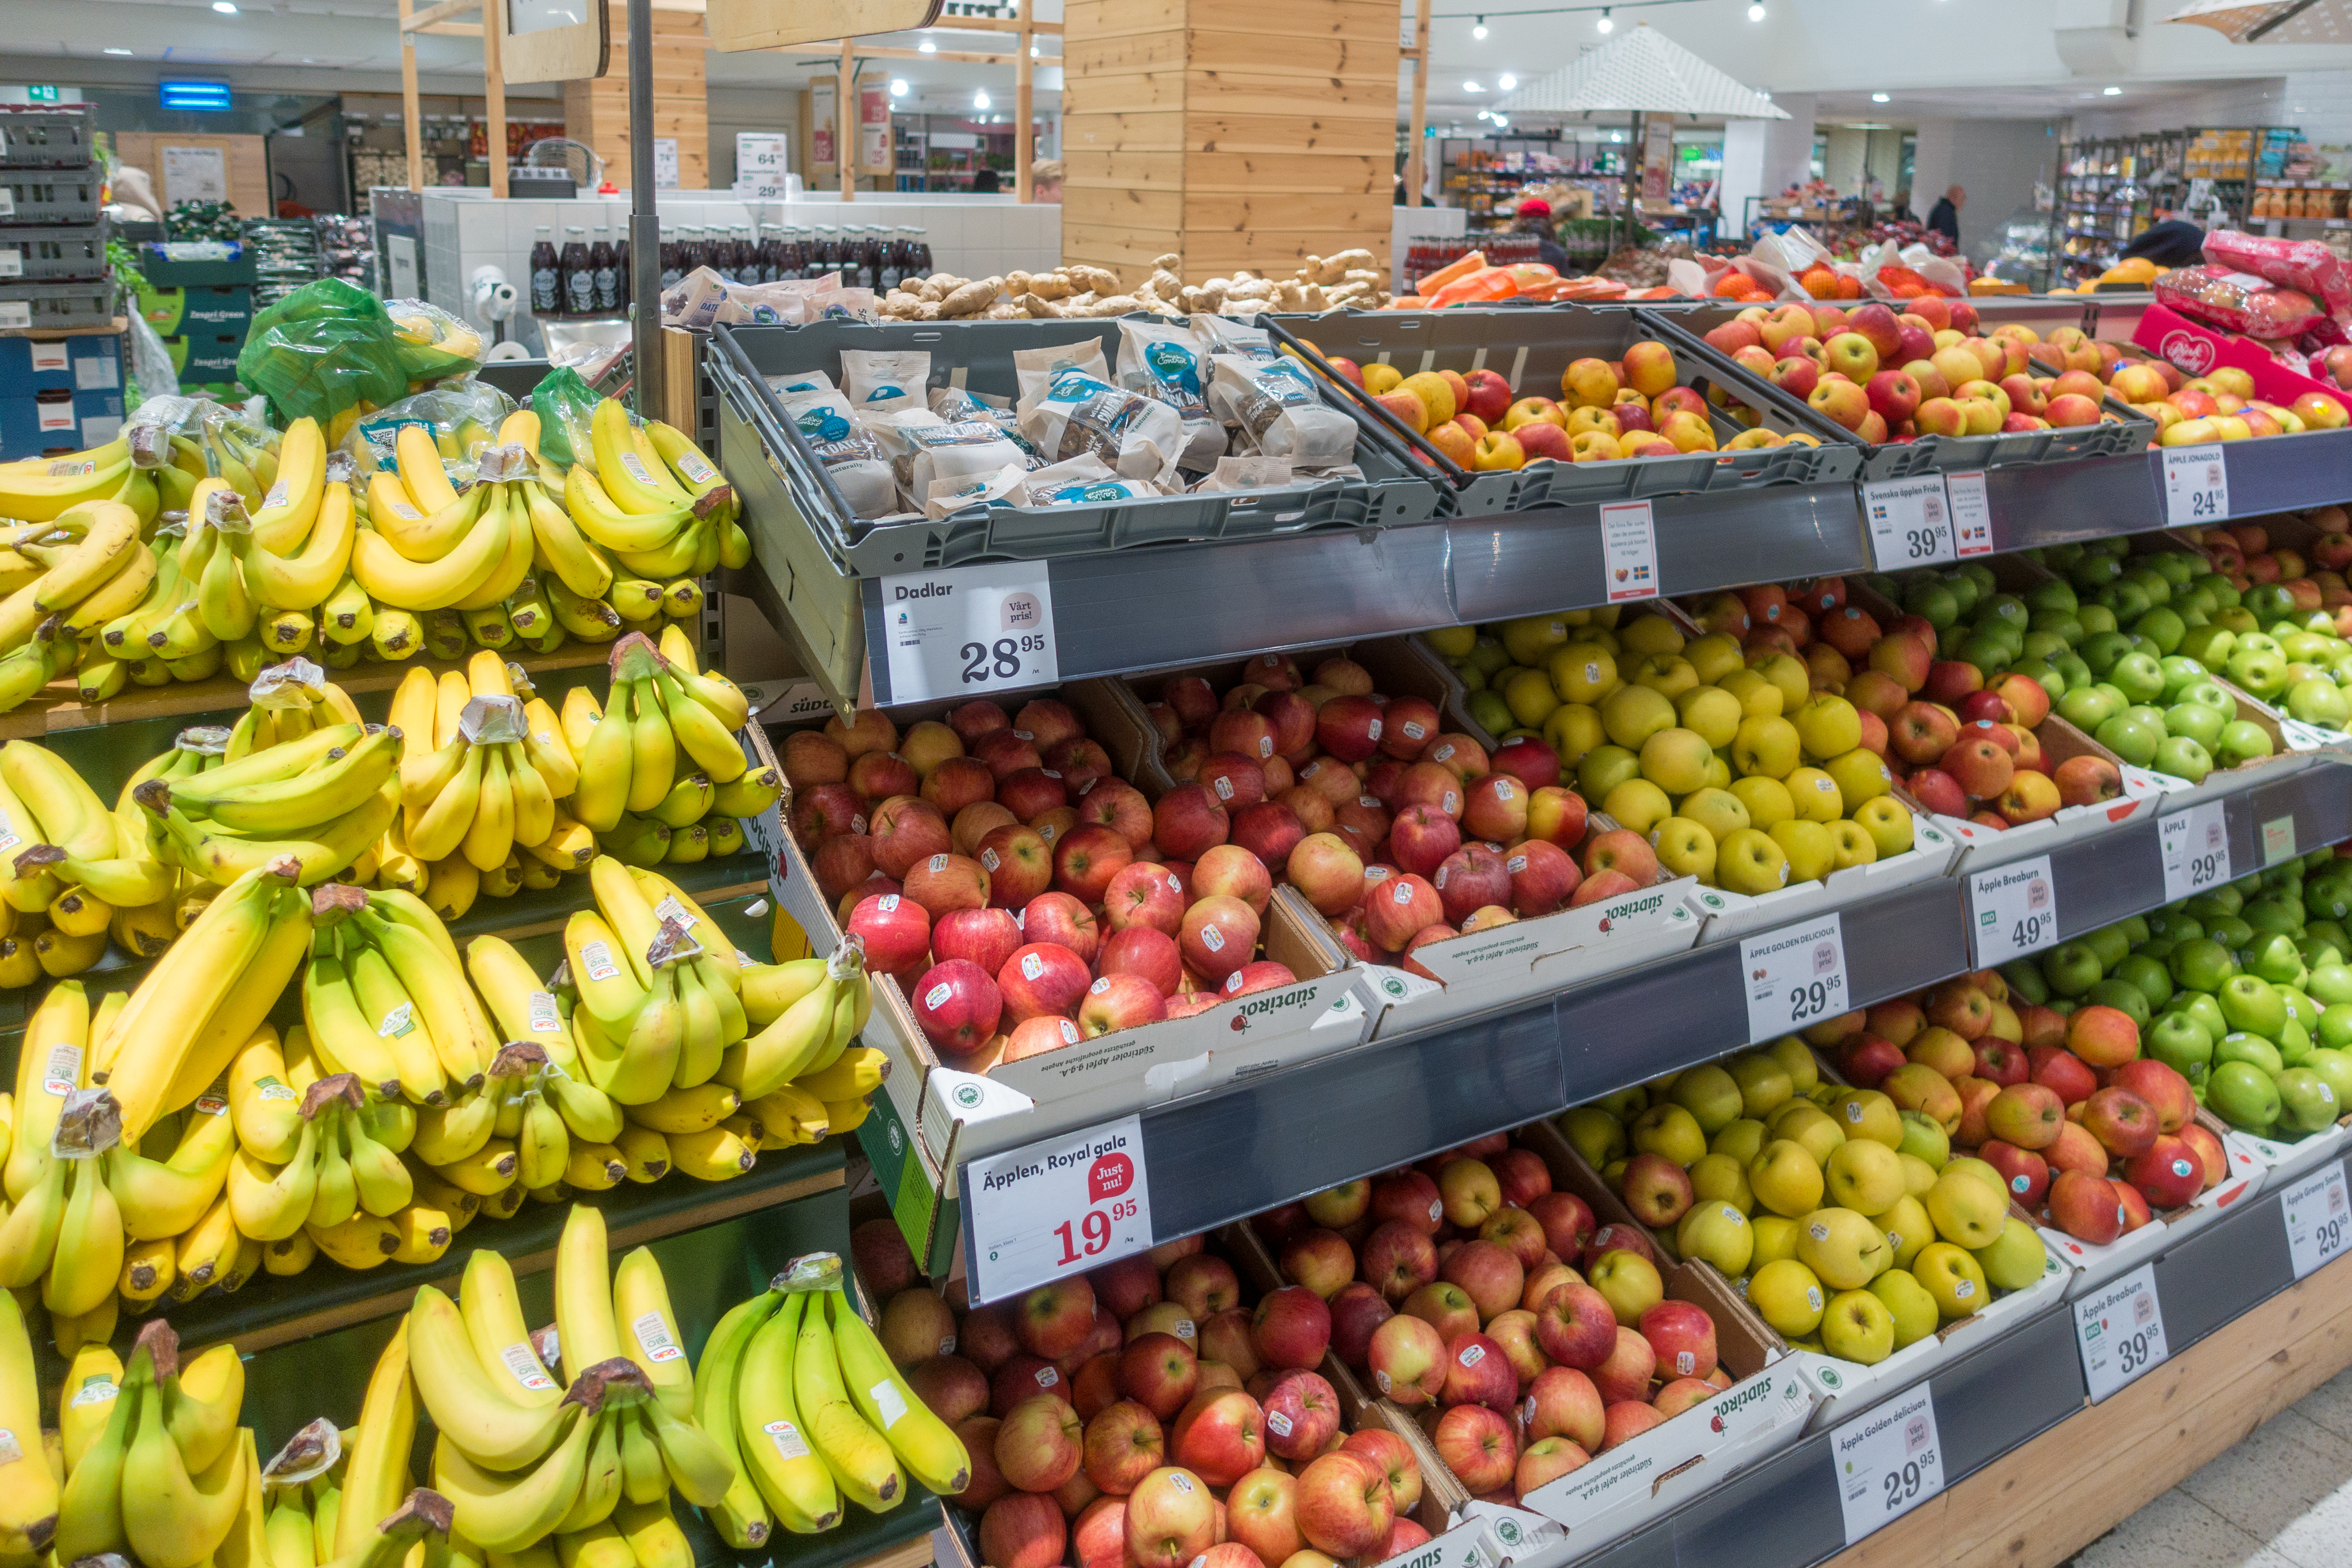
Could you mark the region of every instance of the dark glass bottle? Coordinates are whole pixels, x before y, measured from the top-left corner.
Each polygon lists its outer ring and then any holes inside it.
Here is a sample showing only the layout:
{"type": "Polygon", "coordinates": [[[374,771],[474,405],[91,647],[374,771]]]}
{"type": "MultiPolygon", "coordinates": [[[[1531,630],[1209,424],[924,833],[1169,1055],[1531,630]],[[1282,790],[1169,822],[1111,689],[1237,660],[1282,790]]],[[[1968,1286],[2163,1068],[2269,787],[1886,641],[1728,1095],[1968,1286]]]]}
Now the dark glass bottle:
{"type": "Polygon", "coordinates": [[[600,312],[610,312],[617,309],[617,281],[614,258],[607,226],[599,225],[595,229],[589,254],[593,284],[594,309],[600,312]]]}
{"type": "Polygon", "coordinates": [[[731,231],[737,278],[740,282],[755,285],[762,281],[762,271],[759,248],[751,226],[737,226],[731,231]]]}
{"type": "Polygon", "coordinates": [[[530,306],[532,315],[544,318],[562,314],[562,289],[557,251],[551,240],[551,226],[538,226],[535,229],[536,237],[530,255],[530,306]]]}
{"type": "Polygon", "coordinates": [[[898,287],[903,279],[905,268],[904,231],[903,227],[894,227],[886,231],[882,246],[882,258],[877,288],[884,291],[898,287]]]}
{"type": "Polygon", "coordinates": [[[595,307],[594,282],[583,226],[566,226],[566,237],[559,260],[564,314],[576,317],[591,314],[595,307]]]}
{"type": "Polygon", "coordinates": [[[625,312],[630,308],[633,298],[633,280],[626,224],[621,226],[614,247],[615,308],[625,312]]]}
{"type": "Polygon", "coordinates": [[[932,276],[937,270],[931,248],[928,241],[926,230],[919,226],[912,229],[915,256],[914,269],[918,276],[927,278],[932,276]]]}
{"type": "Polygon", "coordinates": [[[684,272],[682,242],[673,230],[661,230],[660,249],[660,271],[661,288],[665,292],[680,279],[684,272]]]}
{"type": "Polygon", "coordinates": [[[838,232],[835,226],[821,225],[815,226],[816,238],[811,270],[812,276],[836,268],[840,263],[838,242],[838,232]]]}

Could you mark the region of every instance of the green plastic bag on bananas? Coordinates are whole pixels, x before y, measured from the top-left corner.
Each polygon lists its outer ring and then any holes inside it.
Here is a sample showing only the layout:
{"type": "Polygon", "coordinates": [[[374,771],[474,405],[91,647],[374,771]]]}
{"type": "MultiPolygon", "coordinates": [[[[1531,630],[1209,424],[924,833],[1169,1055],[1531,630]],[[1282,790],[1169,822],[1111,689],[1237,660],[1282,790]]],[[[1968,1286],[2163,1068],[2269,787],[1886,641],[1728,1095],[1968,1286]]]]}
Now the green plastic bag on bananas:
{"type": "Polygon", "coordinates": [[[362,480],[381,467],[396,467],[395,449],[398,432],[404,426],[421,425],[429,431],[453,483],[470,482],[478,453],[494,440],[501,425],[518,405],[494,385],[468,379],[451,383],[412,395],[359,417],[341,447],[352,456],[362,480]]]}
{"type": "Polygon", "coordinates": [[[373,294],[340,279],[324,279],[304,286],[257,314],[237,361],[238,380],[267,396],[276,421],[281,426],[307,415],[326,424],[340,413],[362,403],[382,406],[405,396],[411,383],[399,335],[383,303],[373,294]]]}
{"type": "Polygon", "coordinates": [[[582,377],[568,366],[555,368],[536,385],[530,397],[530,405],[541,418],[540,450],[542,458],[561,469],[585,463],[592,473],[596,472],[590,427],[600,397],[582,377]]]}
{"type": "Polygon", "coordinates": [[[478,331],[456,317],[419,298],[388,300],[385,305],[397,338],[397,350],[410,382],[436,382],[454,376],[471,376],[480,362],[486,348],[478,331]]]}

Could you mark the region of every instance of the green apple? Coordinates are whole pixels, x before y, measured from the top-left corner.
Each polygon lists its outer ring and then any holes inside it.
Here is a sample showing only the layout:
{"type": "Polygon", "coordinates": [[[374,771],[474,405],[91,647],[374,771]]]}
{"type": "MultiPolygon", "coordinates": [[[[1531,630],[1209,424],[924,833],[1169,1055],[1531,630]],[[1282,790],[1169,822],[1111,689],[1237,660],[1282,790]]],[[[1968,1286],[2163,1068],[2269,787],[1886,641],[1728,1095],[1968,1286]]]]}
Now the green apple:
{"type": "Polygon", "coordinates": [[[1829,1354],[1866,1366],[1883,1361],[1895,1349],[1895,1326],[1888,1305],[1868,1290],[1857,1288],[1840,1291],[1828,1301],[1821,1324],[1822,1342],[1829,1354]]]}
{"type": "Polygon", "coordinates": [[[1685,1213],[1675,1230],[1675,1249],[1686,1259],[1703,1259],[1712,1264],[1727,1278],[1737,1278],[1748,1269],[1753,1251],[1755,1236],[1744,1212],[1726,1202],[1699,1202],[1685,1213]]]}
{"type": "MultiPolygon", "coordinates": [[[[2096,605],[2084,605],[2078,609],[2077,614],[2086,637],[2105,633],[2115,633],[2116,625],[2115,614],[2109,607],[2096,605]]],[[[2078,652],[2081,646],[2079,641],[2077,645],[2078,652]]]]}
{"type": "Polygon", "coordinates": [[[2103,973],[2113,972],[2129,952],[2134,932],[2124,921],[2097,928],[2078,939],[2097,956],[2103,973]]]}
{"type": "Polygon", "coordinates": [[[2274,1083],[2280,1100],[2282,1126],[2299,1135],[2317,1131],[2332,1124],[2346,1108],[2328,1080],[2308,1068],[2297,1067],[2281,1072],[2274,1083]]]}
{"type": "Polygon", "coordinates": [[[2162,695],[2165,689],[2163,674],[2156,658],[2145,652],[2132,651],[2118,658],[2105,673],[2105,679],[2121,689],[2128,700],[2135,703],[2148,702],[2162,695]]]}
{"type": "Polygon", "coordinates": [[[2352,965],[2348,965],[2339,960],[2312,967],[2305,985],[2314,1000],[2326,1008],[2352,1003],[2352,965]]]}
{"type": "Polygon", "coordinates": [[[2265,624],[2290,617],[2295,612],[2293,594],[2282,583],[2257,584],[2244,592],[2242,603],[2265,624]]]}
{"type": "Polygon", "coordinates": [[[2219,988],[2218,998],[2221,1010],[2231,1029],[2248,1031],[2268,1039],[2275,1038],[2287,1016],[2284,1002],[2273,983],[2247,973],[2231,977],[2219,988]]]}
{"type": "Polygon", "coordinates": [[[2062,943],[2044,956],[2041,964],[2042,974],[2054,994],[2072,998],[2084,994],[2103,977],[2104,970],[2096,954],[2086,942],[2077,940],[2062,943]]]}
{"type": "Polygon", "coordinates": [[[1914,1156],[1934,1170],[1939,1170],[1949,1157],[1949,1137],[1937,1119],[1917,1110],[1906,1110],[1901,1113],[1902,1133],[1897,1152],[1914,1156]]]}
{"type": "Polygon", "coordinates": [[[2200,937],[2182,942],[2174,951],[2168,964],[2176,984],[2190,990],[2214,994],[2237,972],[2237,964],[2227,948],[2211,937],[2200,937]]]}
{"type": "Polygon", "coordinates": [[[2221,668],[2234,647],[2235,634],[2217,623],[2210,621],[2205,625],[2190,628],[2183,639],[2178,655],[2195,660],[2202,668],[2210,671],[2221,668]]]}
{"type": "Polygon", "coordinates": [[[2126,955],[2115,967],[2114,977],[2127,981],[2142,991],[2151,1008],[2160,1008],[2169,1001],[2175,989],[2169,975],[2161,962],[2139,951],[2126,955]]]}
{"type": "Polygon", "coordinates": [[[2213,1037],[2191,1016],[2185,1011],[2166,1013],[2143,1033],[2145,1054],[2175,1068],[2194,1082],[2200,1081],[2211,1061],[2215,1048],[2213,1037]]]}
{"type": "Polygon", "coordinates": [[[2276,986],[2293,984],[2305,973],[2300,953],[2290,936],[2277,932],[2265,934],[2256,931],[2252,945],[2242,956],[2247,973],[2276,986]]]}
{"type": "Polygon", "coordinates": [[[2207,704],[2189,700],[2183,698],[2163,710],[2164,721],[2168,734],[2176,738],[2185,738],[2209,749],[2216,742],[2222,729],[2228,721],[2228,715],[2207,704]]]}
{"type": "Polygon", "coordinates": [[[2352,1055],[2336,1048],[2322,1047],[2314,1048],[2300,1064],[2303,1068],[2316,1075],[2330,1087],[2340,1105],[2352,1109],[2352,1055]]]}
{"type": "Polygon", "coordinates": [[[1793,1258],[1782,1258],[1760,1265],[1748,1283],[1748,1300],[1769,1326],[1788,1339],[1812,1333],[1821,1324],[1828,1296],[1811,1269],[1793,1258]]]}
{"type": "Polygon", "coordinates": [[[1663,1300],[1664,1292],[1658,1270],[1649,1258],[1629,1249],[1615,1249],[1595,1262],[1588,1272],[1590,1282],[1609,1303],[1620,1325],[1630,1329],[1637,1324],[1643,1312],[1663,1300]]]}
{"type": "Polygon", "coordinates": [[[2090,688],[2095,683],[2087,664],[2078,655],[2071,652],[2051,658],[2052,667],[2063,677],[2068,690],[2090,688]]]}
{"type": "Polygon", "coordinates": [[[2145,1031],[2152,1013],[2146,993],[2127,980],[2111,975],[2095,984],[2082,999],[2085,1005],[2103,1005],[2118,1009],[2131,1016],[2136,1026],[2145,1031]]]}
{"type": "Polygon", "coordinates": [[[2219,915],[2208,921],[2213,940],[2221,943],[2241,958],[2253,942],[2254,933],[2250,924],[2235,915],[2219,915]]]}
{"type": "Polygon", "coordinates": [[[2314,1047],[2311,1035],[2298,1020],[2290,1017],[2282,1026],[2275,1044],[2283,1066],[2290,1068],[2302,1065],[2314,1047]]]}
{"type": "Polygon", "coordinates": [[[2168,606],[2158,605],[2137,617],[2132,624],[2133,633],[2146,638],[2168,655],[2179,647],[2188,628],[2187,623],[2179,612],[2168,606]]]}
{"type": "Polygon", "coordinates": [[[1932,578],[1922,578],[1914,581],[1905,594],[1902,605],[1906,614],[1918,616],[1940,632],[1958,620],[1961,610],[1958,596],[1947,584],[1932,578]]]}
{"type": "Polygon", "coordinates": [[[2099,723],[2094,731],[2094,738],[2127,763],[2146,768],[2153,763],[2158,749],[2167,738],[2162,724],[2149,722],[2144,719],[2119,712],[2099,723]]]}
{"type": "Polygon", "coordinates": [[[2285,705],[2290,716],[2307,723],[2340,730],[2352,723],[2352,701],[2334,681],[2326,679],[2312,679],[2295,684],[2287,692],[2285,705]]]}
{"type": "Polygon", "coordinates": [[[2325,1008],[2315,1037],[2321,1048],[2340,1049],[2352,1048],[2352,1005],[2336,1004],[2325,1008]]]}
{"type": "Polygon", "coordinates": [[[2233,1030],[2216,1043],[2213,1058],[2213,1073],[2217,1074],[2222,1067],[2234,1063],[2251,1065],[2273,1079],[2285,1068],[2280,1049],[2267,1038],[2249,1032],[2233,1030]]]}
{"type": "Polygon", "coordinates": [[[2124,706],[2119,696],[2112,696],[2094,685],[2069,689],[2057,702],[2057,709],[2061,716],[2079,729],[2093,731],[2124,706]]]}
{"type": "Polygon", "coordinates": [[[1899,1350],[1933,1335],[1941,1317],[1934,1300],[1909,1271],[1897,1267],[1874,1280],[1867,1289],[1885,1306],[1894,1327],[1893,1349],[1899,1350]]]}
{"type": "Polygon", "coordinates": [[[2075,651],[2086,663],[2095,678],[2103,682],[2109,680],[2111,670],[2117,662],[2134,652],[2129,637],[2119,632],[2111,630],[2093,632],[2078,644],[2075,651]]]}
{"type": "Polygon", "coordinates": [[[2242,906],[2242,917],[2260,932],[2292,932],[2301,930],[2306,921],[2301,899],[2283,888],[2267,891],[2242,906]]]}
{"type": "Polygon", "coordinates": [[[2205,1028],[2210,1037],[2217,1041],[2229,1028],[2227,1020],[2213,994],[2200,992],[2189,992],[2182,996],[2182,1010],[2205,1028]]]}
{"type": "Polygon", "coordinates": [[[2158,662],[2164,679],[2163,700],[2168,703],[2179,701],[2179,693],[2190,684],[2206,679],[2207,672],[2204,667],[2194,658],[2182,654],[2172,654],[2160,658],[2158,662]]]}
{"type": "Polygon", "coordinates": [[[1990,1286],[2005,1291],[2023,1289],[2042,1278],[2049,1258],[2032,1226],[2012,1217],[2006,1219],[2000,1236],[1986,1247],[1976,1250],[1973,1255],[1990,1286]]]}
{"type": "Polygon", "coordinates": [[[2286,682],[2288,660],[2277,650],[2249,647],[2242,637],[2238,649],[2225,663],[2224,669],[2230,679],[2243,689],[2259,698],[2269,698],[2283,689],[2286,682]]]}

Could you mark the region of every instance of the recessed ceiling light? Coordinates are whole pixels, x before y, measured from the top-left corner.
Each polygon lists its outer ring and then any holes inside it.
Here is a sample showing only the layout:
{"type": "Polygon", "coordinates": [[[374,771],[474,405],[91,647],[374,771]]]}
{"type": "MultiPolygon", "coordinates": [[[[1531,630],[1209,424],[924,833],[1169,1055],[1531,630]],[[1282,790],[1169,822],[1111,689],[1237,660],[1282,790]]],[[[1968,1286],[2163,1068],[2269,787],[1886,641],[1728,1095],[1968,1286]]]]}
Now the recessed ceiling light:
{"type": "Polygon", "coordinates": [[[1475,79],[1465,79],[1463,84],[1463,90],[1468,93],[1482,93],[1485,89],[1475,79]]]}
{"type": "Polygon", "coordinates": [[[925,37],[920,40],[918,45],[918,52],[922,53],[936,53],[936,45],[930,38],[925,37]]]}
{"type": "Polygon", "coordinates": [[[1885,92],[1875,92],[1871,95],[1871,100],[1874,103],[1884,104],[1890,101],[1890,95],[1885,92]]]}
{"type": "Polygon", "coordinates": [[[2124,89],[2118,86],[2108,86],[2103,89],[2103,96],[2120,96],[2124,89]]]}
{"type": "Polygon", "coordinates": [[[1498,78],[1497,85],[1500,91],[1512,91],[1517,84],[1517,79],[1512,73],[1505,73],[1498,78]]]}
{"type": "Polygon", "coordinates": [[[988,93],[983,89],[975,92],[973,99],[973,105],[976,109],[986,110],[991,106],[991,100],[988,93]]]}
{"type": "Polygon", "coordinates": [[[889,84],[889,94],[894,97],[905,97],[908,89],[908,84],[902,79],[893,79],[889,84]]]}
{"type": "Polygon", "coordinates": [[[110,56],[131,56],[134,52],[131,49],[108,47],[101,51],[105,54],[110,56]]]}
{"type": "Polygon", "coordinates": [[[237,15],[240,7],[231,0],[213,0],[211,8],[215,12],[226,15],[237,15]]]}

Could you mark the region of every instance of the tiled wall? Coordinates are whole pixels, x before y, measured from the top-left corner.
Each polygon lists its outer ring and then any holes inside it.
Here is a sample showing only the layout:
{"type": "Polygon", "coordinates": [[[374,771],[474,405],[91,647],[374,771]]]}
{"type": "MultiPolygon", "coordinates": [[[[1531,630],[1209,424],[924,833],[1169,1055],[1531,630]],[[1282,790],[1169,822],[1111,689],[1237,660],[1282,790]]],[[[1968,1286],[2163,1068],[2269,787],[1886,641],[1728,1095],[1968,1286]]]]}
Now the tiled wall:
{"type": "MultiPolygon", "coordinates": [[[[921,227],[940,269],[967,277],[1051,268],[1060,259],[1060,207],[1048,204],[1020,205],[1010,197],[861,199],[845,205],[835,194],[809,195],[796,202],[745,204],[719,193],[665,193],[658,206],[665,226],[747,227],[761,223],[810,226],[824,224],[921,227]]],[[[466,314],[467,282],[478,267],[497,264],[519,289],[525,288],[529,253],[537,226],[547,225],[560,247],[567,226],[579,225],[592,242],[598,223],[608,225],[615,240],[625,235],[629,207],[625,198],[496,201],[484,194],[436,190],[424,193],[424,256],[427,294],[432,302],[460,315],[466,314]]],[[[526,325],[521,337],[536,336],[526,325]]]]}

